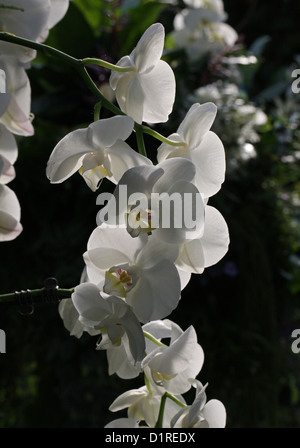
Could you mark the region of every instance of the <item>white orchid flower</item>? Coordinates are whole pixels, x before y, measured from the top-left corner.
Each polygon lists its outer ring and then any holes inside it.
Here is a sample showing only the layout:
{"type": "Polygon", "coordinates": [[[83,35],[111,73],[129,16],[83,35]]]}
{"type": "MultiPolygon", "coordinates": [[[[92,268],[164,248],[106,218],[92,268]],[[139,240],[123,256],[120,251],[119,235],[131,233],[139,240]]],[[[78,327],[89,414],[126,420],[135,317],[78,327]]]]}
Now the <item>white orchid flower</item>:
{"type": "Polygon", "coordinates": [[[197,380],[194,381],[196,389],[196,394],[194,402],[182,409],[171,419],[171,428],[224,428],[226,425],[226,409],[221,401],[213,399],[206,402],[206,396],[205,392],[206,386],[204,386],[197,380]]]}
{"type": "Polygon", "coordinates": [[[154,395],[148,390],[146,386],[143,386],[139,388],[127,391],[114,400],[114,402],[110,405],[109,410],[112,412],[116,412],[127,408],[128,418],[137,422],[144,421],[151,427],[154,427],[158,417],[161,399],[161,395],[154,395]]]}
{"type": "Polygon", "coordinates": [[[198,8],[202,8],[212,10],[219,14],[219,16],[223,18],[225,20],[227,16],[227,15],[224,10],[224,5],[223,0],[184,0],[184,2],[188,7],[196,9],[198,8]]]}
{"type": "MultiPolygon", "coordinates": [[[[73,303],[71,298],[69,299],[65,299],[61,300],[59,304],[58,309],[59,314],[63,321],[64,327],[69,331],[71,336],[74,336],[79,339],[82,335],[84,331],[93,336],[101,333],[101,331],[85,325],[81,322],[79,314],[73,303]]],[[[84,268],[81,275],[80,283],[88,283],[88,278],[86,273],[86,269],[84,268]]]]}
{"type": "Polygon", "coordinates": [[[105,293],[114,295],[124,299],[133,309],[139,320],[144,323],[154,319],[159,319],[167,316],[177,306],[181,293],[181,284],[179,274],[174,262],[178,255],[178,249],[176,245],[165,245],[154,239],[148,239],[145,234],[133,239],[128,233],[125,228],[108,226],[103,224],[95,229],[89,238],[87,251],[84,255],[89,281],[98,285],[105,293]]]}
{"type": "Polygon", "coordinates": [[[60,317],[62,318],[65,328],[69,331],[71,336],[74,336],[79,339],[82,335],[84,331],[93,336],[101,333],[101,331],[87,326],[82,323],[79,318],[80,316],[73,303],[71,299],[64,299],[60,301],[58,309],[60,317]]]}
{"type": "Polygon", "coordinates": [[[175,158],[161,162],[155,166],[139,166],[126,171],[120,180],[111,199],[98,213],[97,220],[98,225],[104,222],[112,225],[125,227],[132,237],[136,237],[143,233],[148,234],[152,232],[161,242],[178,244],[202,235],[204,223],[204,205],[203,198],[194,184],[196,171],[195,166],[192,162],[184,158],[175,158]]]}
{"type": "MultiPolygon", "coordinates": [[[[116,412],[127,408],[128,417],[130,420],[138,422],[144,421],[148,426],[154,428],[158,418],[162,395],[161,392],[154,387],[149,388],[145,386],[140,387],[140,388],[127,391],[116,398],[109,408],[110,412],[116,412]]],[[[167,400],[165,404],[164,413],[164,427],[170,427],[171,418],[174,416],[174,412],[178,411],[178,405],[171,400],[167,400]]],[[[180,396],[175,397],[184,404],[186,404],[184,398],[180,396]]]]}
{"type": "Polygon", "coordinates": [[[150,337],[146,339],[146,351],[147,355],[143,360],[141,366],[150,383],[165,391],[175,394],[181,394],[186,392],[191,388],[191,384],[190,380],[196,377],[201,370],[204,360],[204,355],[202,347],[198,344],[195,329],[191,326],[184,332],[178,325],[167,319],[163,321],[153,321],[143,326],[143,331],[150,334],[150,337]],[[161,342],[161,339],[170,338],[169,346],[161,342]],[[151,334],[158,342],[151,341],[151,334]]]}
{"type": "Polygon", "coordinates": [[[0,184],[0,241],[9,241],[15,239],[22,231],[22,226],[20,223],[20,219],[21,211],[19,202],[16,195],[10,188],[5,185],[0,184]]]}
{"type": "Polygon", "coordinates": [[[139,376],[141,372],[141,368],[140,363],[135,363],[130,351],[129,341],[126,332],[122,338],[122,343],[118,346],[114,346],[108,347],[106,351],[108,364],[108,373],[111,377],[111,375],[116,374],[119,378],[126,379],[130,379],[135,378],[139,376]]]}
{"type": "Polygon", "coordinates": [[[194,182],[200,193],[206,198],[210,197],[219,191],[224,180],[225,174],[225,164],[226,166],[224,147],[219,137],[213,132],[210,129],[214,121],[217,111],[216,106],[212,103],[207,103],[203,104],[195,103],[189,110],[184,119],[175,133],[171,134],[168,138],[173,141],[186,144],[176,147],[163,143],[158,149],[158,153],[157,158],[159,162],[168,159],[176,157],[184,157],[192,161],[196,168],[195,178],[194,182]]]}
{"type": "Polygon", "coordinates": [[[128,67],[128,72],[112,72],[110,79],[110,84],[112,88],[116,93],[116,99],[122,111],[133,118],[138,123],[146,122],[151,123],[166,122],[172,110],[175,97],[175,78],[172,69],[165,61],[161,60],[164,46],[164,40],[165,34],[163,25],[159,23],[155,23],[147,29],[130,55],[122,57],[116,64],[121,67],[128,67]]]}
{"type": "Polygon", "coordinates": [[[0,55],[0,68],[5,71],[6,77],[6,93],[1,93],[0,118],[0,122],[11,132],[16,135],[29,136],[33,135],[34,131],[33,127],[31,123],[32,119],[31,112],[31,89],[28,77],[24,68],[14,56],[4,55],[0,55]]]}
{"type": "Polygon", "coordinates": [[[100,330],[103,337],[102,341],[98,344],[98,348],[105,349],[108,347],[121,344],[121,340],[126,332],[129,341],[129,345],[132,356],[135,362],[139,362],[144,358],[145,343],[143,333],[139,322],[132,310],[132,308],[121,299],[111,296],[103,297],[100,293],[99,287],[91,283],[82,283],[76,287],[72,296],[72,301],[79,315],[79,320],[86,326],[96,330],[100,330]]]}
{"type": "Polygon", "coordinates": [[[147,164],[151,164],[150,160],[136,152],[124,141],[129,137],[133,130],[134,123],[132,118],[124,116],[115,116],[110,118],[98,120],[92,123],[87,128],[74,130],[61,139],[52,152],[48,161],[46,172],[47,176],[52,183],[60,183],[67,179],[77,171],[81,174],[92,191],[96,191],[101,180],[106,177],[114,183],[117,183],[125,171],[132,167],[147,164]]]}
{"type": "Polygon", "coordinates": [[[186,242],[179,247],[179,255],[176,261],[176,265],[178,268],[191,273],[202,273],[204,269],[217,263],[221,260],[228,251],[229,239],[229,235],[227,223],[221,213],[214,207],[207,205],[205,207],[205,215],[204,232],[201,237],[186,242]]]}
{"type": "Polygon", "coordinates": [[[13,165],[17,158],[18,154],[18,150],[15,138],[4,126],[5,125],[0,124],[0,184],[6,184],[13,180],[15,176],[15,171],[13,165]]]}
{"type": "Polygon", "coordinates": [[[226,15],[210,8],[200,8],[193,9],[185,8],[174,17],[174,30],[172,33],[172,37],[175,43],[178,48],[184,48],[190,60],[193,61],[208,54],[214,56],[226,51],[229,48],[233,46],[239,36],[232,27],[223,21],[226,17],[226,15]]]}

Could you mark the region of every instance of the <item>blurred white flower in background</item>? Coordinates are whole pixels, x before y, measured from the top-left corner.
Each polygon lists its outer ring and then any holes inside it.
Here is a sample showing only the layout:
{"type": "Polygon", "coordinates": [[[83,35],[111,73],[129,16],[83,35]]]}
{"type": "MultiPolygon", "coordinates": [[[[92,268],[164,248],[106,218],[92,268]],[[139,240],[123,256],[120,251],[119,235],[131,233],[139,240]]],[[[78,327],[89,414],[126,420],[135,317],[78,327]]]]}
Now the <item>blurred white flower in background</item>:
{"type": "Polygon", "coordinates": [[[259,132],[267,122],[267,116],[261,108],[252,102],[248,100],[247,95],[239,89],[237,85],[229,81],[220,81],[200,87],[190,95],[190,102],[198,101],[201,103],[208,101],[213,101],[219,110],[213,125],[213,129],[217,134],[222,135],[222,141],[226,149],[227,159],[227,168],[233,168],[237,167],[239,161],[247,160],[256,156],[255,144],[260,141],[260,136],[259,132]]]}
{"type": "Polygon", "coordinates": [[[220,8],[208,8],[200,7],[198,8],[188,8],[184,9],[175,16],[174,21],[174,30],[171,34],[173,40],[176,48],[181,48],[185,50],[189,59],[194,61],[207,55],[211,57],[224,53],[231,49],[237,40],[238,36],[237,32],[228,24],[224,22],[226,16],[220,8]]]}

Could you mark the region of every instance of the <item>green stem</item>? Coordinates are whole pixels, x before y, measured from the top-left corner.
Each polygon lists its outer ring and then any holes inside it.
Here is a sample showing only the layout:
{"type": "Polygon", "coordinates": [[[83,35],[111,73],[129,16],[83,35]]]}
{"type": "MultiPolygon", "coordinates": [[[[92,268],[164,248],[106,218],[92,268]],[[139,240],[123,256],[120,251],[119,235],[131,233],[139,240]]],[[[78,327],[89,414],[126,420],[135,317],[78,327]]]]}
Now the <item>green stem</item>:
{"type": "Polygon", "coordinates": [[[148,339],[154,343],[159,346],[165,346],[163,347],[167,346],[156,339],[156,338],[149,333],[145,331],[143,331],[144,336],[148,339]]]}
{"type": "Polygon", "coordinates": [[[167,398],[171,399],[174,402],[181,407],[185,407],[187,406],[183,403],[173,395],[167,392],[165,394],[167,398]]]}
{"type": "Polygon", "coordinates": [[[83,58],[82,61],[84,65],[96,65],[104,67],[109,69],[113,71],[122,72],[128,72],[133,71],[136,69],[135,68],[131,66],[125,67],[120,67],[116,65],[100,59],[90,58],[83,58]]]}
{"type": "Polygon", "coordinates": [[[147,155],[144,140],[143,135],[143,131],[141,127],[139,126],[140,127],[135,126],[136,138],[137,142],[138,150],[139,153],[144,156],[147,157],[147,155]]]}
{"type": "Polygon", "coordinates": [[[144,378],[145,386],[146,386],[149,393],[150,394],[152,394],[150,381],[148,379],[146,375],[144,373],[144,378]]]}
{"type": "Polygon", "coordinates": [[[4,41],[19,45],[39,51],[44,54],[48,56],[53,56],[65,63],[66,63],[74,67],[85,82],[90,91],[93,93],[98,101],[102,101],[103,106],[105,107],[113,113],[117,115],[124,115],[124,113],[116,106],[106,99],[102,93],[98,88],[91,78],[85,67],[84,60],[75,58],[61,51],[47,45],[16,36],[12,34],[4,32],[0,32],[0,41],[4,41]]]}
{"type": "Polygon", "coordinates": [[[102,105],[102,100],[98,101],[100,102],[97,102],[94,108],[94,121],[98,121],[100,118],[100,113],[102,105]]]}
{"type": "Polygon", "coordinates": [[[85,67],[82,65],[78,65],[80,66],[76,66],[76,68],[79,74],[86,84],[89,89],[94,95],[98,101],[101,101],[103,106],[114,114],[117,115],[125,115],[120,109],[108,100],[107,100],[91,78],[85,67]]]}
{"type": "Polygon", "coordinates": [[[60,288],[47,290],[46,288],[40,288],[42,289],[28,290],[19,292],[3,294],[0,295],[0,305],[5,304],[9,304],[14,305],[19,304],[21,296],[32,303],[38,303],[47,302],[47,299],[51,296],[58,301],[65,299],[70,298],[74,290],[73,288],[69,289],[60,288]]]}
{"type": "Polygon", "coordinates": [[[175,402],[175,403],[181,407],[186,407],[186,405],[178,400],[176,397],[171,394],[170,394],[167,392],[165,392],[161,399],[160,407],[159,412],[158,418],[156,423],[155,428],[163,428],[163,421],[165,407],[167,397],[168,398],[175,402]]]}
{"type": "Polygon", "coordinates": [[[24,38],[19,37],[13,34],[5,32],[0,32],[0,41],[4,41],[8,42],[36,50],[41,52],[46,55],[54,56],[65,62],[74,66],[81,64],[81,60],[75,58],[61,51],[47,45],[29,40],[24,38]]]}
{"type": "Polygon", "coordinates": [[[159,412],[158,419],[156,423],[155,428],[163,428],[163,419],[165,407],[165,405],[167,397],[167,393],[166,393],[162,396],[161,400],[159,412]]]}
{"type": "Polygon", "coordinates": [[[142,125],[142,131],[146,134],[150,135],[158,140],[171,146],[178,147],[184,147],[186,146],[186,142],[174,141],[165,137],[156,131],[146,126],[142,125]]]}
{"type": "MultiPolygon", "coordinates": [[[[107,100],[91,78],[84,65],[93,64],[98,64],[111,69],[123,72],[134,70],[134,67],[119,67],[101,60],[92,58],[78,59],[71,56],[57,49],[42,43],[35,42],[6,32],[0,32],[0,41],[5,41],[7,42],[36,50],[47,56],[53,56],[62,61],[74,67],[86,84],[89,89],[94,95],[98,101],[101,101],[103,106],[114,114],[117,115],[126,115],[115,105],[108,100],[107,100]]],[[[143,133],[150,135],[158,140],[171,146],[185,146],[185,142],[179,142],[173,141],[163,136],[156,131],[146,126],[136,123],[135,124],[135,128],[137,135],[137,139],[140,153],[146,155],[145,146],[143,140],[143,133]]]]}

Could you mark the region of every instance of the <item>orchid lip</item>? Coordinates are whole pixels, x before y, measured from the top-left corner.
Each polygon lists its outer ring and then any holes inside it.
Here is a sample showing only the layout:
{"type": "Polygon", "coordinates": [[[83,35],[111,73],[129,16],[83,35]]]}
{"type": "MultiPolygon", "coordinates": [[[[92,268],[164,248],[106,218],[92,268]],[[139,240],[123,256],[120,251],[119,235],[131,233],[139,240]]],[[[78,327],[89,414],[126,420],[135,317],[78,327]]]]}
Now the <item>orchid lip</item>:
{"type": "Polygon", "coordinates": [[[106,271],[105,276],[105,283],[103,289],[105,293],[109,294],[113,294],[121,298],[126,298],[129,291],[135,286],[135,282],[132,275],[129,271],[129,265],[121,266],[115,266],[106,271]]]}

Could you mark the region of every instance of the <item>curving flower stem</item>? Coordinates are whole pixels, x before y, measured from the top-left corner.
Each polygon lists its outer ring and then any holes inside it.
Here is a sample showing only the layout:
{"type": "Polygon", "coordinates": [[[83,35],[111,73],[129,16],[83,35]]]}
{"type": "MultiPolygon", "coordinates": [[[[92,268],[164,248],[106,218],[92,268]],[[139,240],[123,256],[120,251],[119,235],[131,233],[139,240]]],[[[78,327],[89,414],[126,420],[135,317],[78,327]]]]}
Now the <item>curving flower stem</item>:
{"type": "Polygon", "coordinates": [[[167,392],[165,394],[167,398],[171,399],[174,402],[181,407],[186,407],[186,404],[183,403],[173,395],[167,392]]]}
{"type": "MultiPolygon", "coordinates": [[[[39,303],[46,302],[50,295],[48,290],[44,288],[29,290],[11,293],[3,294],[0,295],[0,305],[5,304],[9,304],[14,305],[19,303],[19,298],[22,294],[24,299],[26,298],[32,302],[30,303],[39,303]]],[[[65,299],[70,298],[74,290],[73,288],[70,289],[58,288],[50,291],[54,291],[53,297],[58,301],[65,299]]]]}
{"type": "Polygon", "coordinates": [[[147,155],[144,141],[142,128],[140,127],[135,126],[136,140],[137,142],[138,152],[142,155],[146,157],[147,157],[147,155]]]}
{"type": "Polygon", "coordinates": [[[33,305],[39,303],[57,303],[64,299],[70,299],[74,290],[74,288],[67,289],[59,288],[57,280],[53,277],[50,277],[44,280],[44,287],[39,289],[32,290],[26,289],[28,290],[15,291],[14,293],[2,294],[0,296],[0,305],[18,305],[20,309],[21,314],[32,314],[33,310],[33,305]]]}
{"type": "Polygon", "coordinates": [[[176,397],[171,394],[170,394],[167,392],[165,392],[161,399],[160,407],[159,412],[158,418],[156,424],[155,423],[155,428],[163,428],[163,420],[165,408],[165,406],[167,398],[171,399],[173,401],[178,405],[182,407],[186,407],[186,405],[178,400],[176,397]]]}
{"type": "Polygon", "coordinates": [[[74,67],[85,82],[87,86],[90,90],[95,96],[98,101],[102,100],[103,106],[110,110],[113,114],[124,115],[122,111],[108,100],[104,96],[93,81],[85,68],[86,60],[90,60],[88,58],[84,60],[75,58],[57,49],[42,43],[35,42],[15,35],[10,33],[4,32],[0,32],[0,41],[5,41],[28,48],[36,50],[47,56],[53,56],[65,63],[74,67]]]}
{"type": "Polygon", "coordinates": [[[143,331],[144,336],[151,341],[157,345],[162,347],[166,347],[166,345],[162,343],[152,335],[149,333],[145,331],[143,331]]]}
{"type": "Polygon", "coordinates": [[[156,131],[147,126],[143,125],[139,125],[142,127],[142,131],[147,134],[157,139],[158,140],[171,146],[181,147],[185,147],[186,145],[186,143],[172,140],[165,137],[156,131]]]}
{"type": "Polygon", "coordinates": [[[100,119],[100,113],[102,106],[102,100],[98,101],[94,107],[94,121],[96,121],[100,119]]]}
{"type": "MultiPolygon", "coordinates": [[[[0,41],[4,41],[8,42],[38,51],[47,56],[53,56],[65,63],[74,67],[89,89],[95,96],[98,102],[101,101],[102,105],[111,112],[116,115],[126,115],[117,106],[112,103],[103,95],[101,91],[96,85],[90,76],[85,66],[92,64],[100,65],[107,68],[121,72],[126,72],[134,70],[134,67],[119,67],[115,65],[99,59],[90,58],[78,59],[71,56],[57,49],[42,43],[35,42],[6,32],[0,32],[0,41]]],[[[139,151],[145,155],[145,150],[144,145],[142,142],[142,132],[149,135],[164,143],[174,146],[184,146],[186,143],[173,141],[163,136],[156,131],[147,126],[135,122],[135,129],[137,133],[137,139],[139,147],[139,151]]]]}
{"type": "Polygon", "coordinates": [[[114,71],[121,72],[128,72],[133,71],[136,69],[135,68],[131,66],[125,67],[121,67],[103,60],[94,58],[85,58],[81,60],[84,65],[96,65],[104,67],[114,71]]]}
{"type": "Polygon", "coordinates": [[[100,90],[93,81],[85,67],[81,63],[81,60],[78,60],[81,64],[74,66],[81,77],[82,78],[89,89],[94,95],[98,101],[98,102],[101,101],[103,107],[104,107],[114,114],[117,115],[125,115],[120,109],[108,100],[105,97],[100,90]]]}
{"type": "Polygon", "coordinates": [[[73,57],[63,52],[45,44],[40,43],[23,38],[22,38],[11,33],[5,32],[0,32],[0,41],[4,41],[19,45],[24,47],[33,49],[41,52],[46,55],[54,56],[62,60],[66,63],[74,66],[79,63],[81,64],[80,60],[73,57]]]}
{"type": "Polygon", "coordinates": [[[158,419],[156,423],[155,428],[163,428],[163,419],[165,407],[166,399],[167,399],[167,395],[166,393],[162,396],[161,400],[159,412],[158,419]]]}

